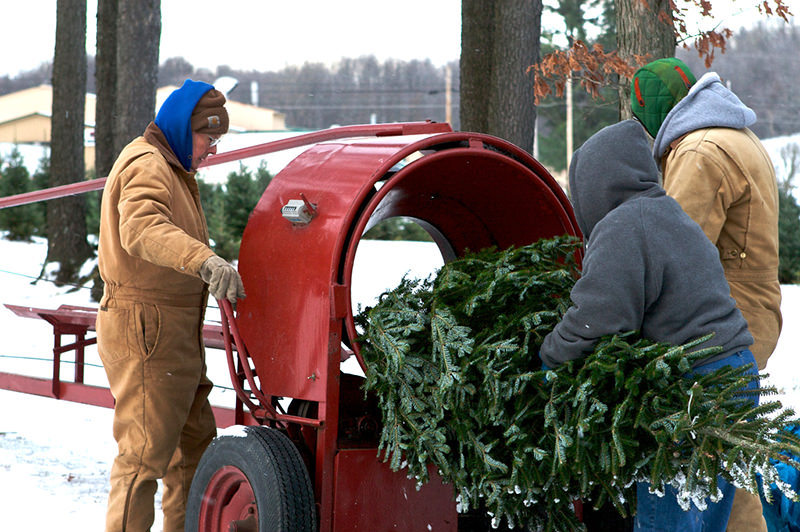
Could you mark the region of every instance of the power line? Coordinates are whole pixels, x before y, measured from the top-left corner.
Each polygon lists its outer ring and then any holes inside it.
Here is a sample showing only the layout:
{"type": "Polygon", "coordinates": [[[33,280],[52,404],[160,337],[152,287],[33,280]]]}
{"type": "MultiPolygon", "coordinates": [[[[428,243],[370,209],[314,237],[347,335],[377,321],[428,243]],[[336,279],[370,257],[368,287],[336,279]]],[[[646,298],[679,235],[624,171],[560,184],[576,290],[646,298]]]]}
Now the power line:
{"type": "MultiPolygon", "coordinates": [[[[33,279],[35,282],[30,284],[34,284],[39,281],[43,281],[51,283],[55,285],[56,281],[49,279],[45,277],[33,276],[16,272],[12,272],[7,270],[0,269],[0,273],[4,273],[6,274],[13,275],[29,279],[33,279]]],[[[76,289],[80,289],[91,290],[91,288],[73,283],[65,282],[59,282],[58,284],[66,286],[70,286],[76,289]]]]}
{"type": "Polygon", "coordinates": [[[393,109],[443,109],[443,104],[414,104],[410,105],[402,104],[378,104],[374,105],[366,104],[357,104],[345,105],[306,105],[302,106],[290,105],[276,105],[275,108],[279,110],[321,110],[338,109],[366,109],[370,110],[393,109]]]}

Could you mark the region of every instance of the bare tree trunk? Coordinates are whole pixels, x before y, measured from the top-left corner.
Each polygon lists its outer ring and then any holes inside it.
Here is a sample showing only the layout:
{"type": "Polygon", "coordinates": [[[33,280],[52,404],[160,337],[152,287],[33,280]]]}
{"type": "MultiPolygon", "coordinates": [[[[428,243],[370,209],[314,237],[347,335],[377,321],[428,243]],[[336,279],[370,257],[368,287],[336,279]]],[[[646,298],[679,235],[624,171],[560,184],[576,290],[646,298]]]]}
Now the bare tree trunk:
{"type": "Polygon", "coordinates": [[[158,76],[158,62],[161,26],[160,0],[118,0],[117,37],[117,55],[116,60],[117,72],[114,138],[114,150],[117,154],[133,139],[142,134],[148,123],[153,119],[155,107],[158,76]]]}
{"type": "MultiPolygon", "coordinates": [[[[51,165],[50,186],[56,186],[85,180],[84,140],[87,63],[85,46],[87,9],[85,0],[57,0],[57,15],[56,40],[53,65],[53,95],[51,129],[51,165]]],[[[47,262],[59,262],[60,268],[56,275],[56,281],[62,283],[75,282],[81,266],[93,253],[86,239],[85,206],[82,196],[72,196],[51,201],[47,204],[48,254],[47,262]]]]}
{"type": "Polygon", "coordinates": [[[492,95],[489,101],[489,132],[510,141],[528,152],[532,152],[535,131],[536,109],[534,102],[533,83],[533,76],[526,71],[529,67],[538,61],[542,5],[541,1],[521,0],[511,0],[495,3],[494,34],[502,37],[495,40],[491,85],[492,95]]]}
{"type": "Polygon", "coordinates": [[[492,25],[494,9],[493,3],[480,0],[462,0],[462,15],[460,73],[460,116],[461,128],[466,131],[484,132],[488,131],[488,101],[490,97],[490,85],[487,81],[491,72],[494,44],[494,29],[492,25]]]}
{"type": "Polygon", "coordinates": [[[97,36],[95,80],[96,84],[95,165],[97,177],[107,176],[115,160],[117,154],[114,143],[114,112],[116,99],[117,49],[117,30],[118,0],[99,0],[97,8],[97,36]]]}
{"type": "MultiPolygon", "coordinates": [[[[635,55],[648,56],[647,62],[666,57],[673,57],[675,53],[676,43],[670,0],[616,0],[616,19],[618,54],[622,59],[629,60],[635,55]]],[[[630,101],[630,79],[620,76],[619,84],[620,110],[620,119],[628,119],[632,117],[630,101]]]]}
{"type": "Polygon", "coordinates": [[[501,2],[487,2],[480,0],[462,0],[461,102],[460,115],[462,129],[483,132],[503,138],[531,153],[533,147],[536,113],[533,90],[533,77],[526,69],[538,61],[542,6],[541,0],[508,0],[501,2]]]}

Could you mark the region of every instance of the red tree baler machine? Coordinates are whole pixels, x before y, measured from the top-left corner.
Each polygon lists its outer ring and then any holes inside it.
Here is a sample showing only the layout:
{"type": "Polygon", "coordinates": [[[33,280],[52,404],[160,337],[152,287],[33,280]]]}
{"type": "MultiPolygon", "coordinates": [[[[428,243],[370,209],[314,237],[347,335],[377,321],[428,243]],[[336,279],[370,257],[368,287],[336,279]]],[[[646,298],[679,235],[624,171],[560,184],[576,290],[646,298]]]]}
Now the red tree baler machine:
{"type": "Polygon", "coordinates": [[[379,222],[394,217],[409,217],[431,235],[446,262],[468,250],[525,245],[544,237],[579,233],[568,199],[549,173],[529,154],[502,139],[478,133],[453,132],[447,124],[422,122],[338,128],[217,155],[206,162],[212,165],[306,144],[312,144],[273,178],[250,217],[242,238],[238,265],[247,293],[234,314],[228,302],[222,302],[222,325],[231,376],[238,400],[237,426],[223,430],[204,455],[191,489],[186,530],[224,532],[465,531],[470,525],[457,514],[453,490],[433,472],[430,482],[420,487],[402,471],[393,472],[377,453],[381,412],[361,387],[364,378],[341,372],[341,360],[352,355],[366,372],[358,345],[351,291],[356,253],[363,234],[379,222]]]}

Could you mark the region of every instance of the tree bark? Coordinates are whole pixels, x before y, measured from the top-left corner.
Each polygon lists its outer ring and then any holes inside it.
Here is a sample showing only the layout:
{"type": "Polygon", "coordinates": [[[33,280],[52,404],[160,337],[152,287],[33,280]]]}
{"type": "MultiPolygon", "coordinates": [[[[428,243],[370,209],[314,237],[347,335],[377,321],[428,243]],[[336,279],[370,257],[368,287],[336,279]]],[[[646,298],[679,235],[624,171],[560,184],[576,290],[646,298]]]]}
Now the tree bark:
{"type": "Polygon", "coordinates": [[[97,26],[95,72],[96,94],[95,117],[95,166],[97,177],[107,176],[116,158],[114,139],[114,113],[116,98],[116,78],[117,68],[116,64],[118,0],[99,0],[97,8],[97,26]]]}
{"type": "MultiPolygon", "coordinates": [[[[634,55],[648,56],[647,62],[666,57],[674,57],[677,43],[674,29],[672,12],[670,8],[670,0],[617,0],[616,7],[617,47],[620,58],[630,61],[634,55]]],[[[620,75],[619,83],[620,109],[620,120],[632,118],[630,99],[630,79],[620,75]]]]}
{"type": "Polygon", "coordinates": [[[462,129],[466,131],[484,132],[488,131],[488,108],[486,104],[491,96],[487,78],[491,71],[494,44],[493,40],[494,32],[492,26],[494,8],[492,3],[479,0],[462,0],[462,15],[460,73],[460,117],[462,129]]]}
{"type": "MultiPolygon", "coordinates": [[[[51,128],[51,163],[50,186],[57,186],[85,180],[84,142],[86,79],[87,75],[86,40],[86,0],[57,0],[57,15],[56,38],[53,66],[53,94],[51,128]]],[[[48,262],[56,262],[60,265],[55,280],[59,283],[75,282],[81,266],[93,253],[86,239],[85,204],[81,195],[49,201],[47,211],[48,243],[48,262]]]]}
{"type": "Polygon", "coordinates": [[[114,138],[114,150],[117,154],[133,139],[142,134],[149,122],[153,120],[156,98],[156,92],[158,77],[158,63],[161,27],[160,0],[118,0],[117,37],[117,53],[116,60],[117,72],[114,138]]]}
{"type": "Polygon", "coordinates": [[[533,75],[528,73],[528,67],[538,62],[542,7],[541,0],[508,0],[501,2],[485,2],[481,0],[462,0],[462,46],[460,67],[461,89],[460,119],[462,129],[487,133],[507,140],[532,153],[535,130],[536,111],[533,92],[533,75]]]}

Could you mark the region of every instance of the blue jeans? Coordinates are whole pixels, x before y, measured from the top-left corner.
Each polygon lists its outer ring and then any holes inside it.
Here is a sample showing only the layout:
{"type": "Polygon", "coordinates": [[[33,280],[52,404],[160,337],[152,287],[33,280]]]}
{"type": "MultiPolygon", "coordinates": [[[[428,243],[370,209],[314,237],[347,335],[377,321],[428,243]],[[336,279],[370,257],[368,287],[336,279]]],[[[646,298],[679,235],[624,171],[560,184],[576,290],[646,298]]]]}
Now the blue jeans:
{"type": "MultiPolygon", "coordinates": [[[[643,482],[637,484],[637,508],[633,532],[725,532],[733,503],[735,487],[720,476],[717,483],[724,497],[716,503],[707,500],[707,509],[701,512],[692,502],[689,511],[684,511],[677,502],[677,490],[667,485],[663,498],[649,492],[649,483],[643,482]]],[[[695,368],[690,375],[701,375],[710,373],[725,366],[741,366],[753,364],[747,374],[758,375],[755,359],[750,350],[746,349],[714,362],[695,368]]],[[[758,380],[748,383],[747,389],[758,389],[758,380]]],[[[758,399],[756,395],[753,400],[758,404],[758,399]]]]}

